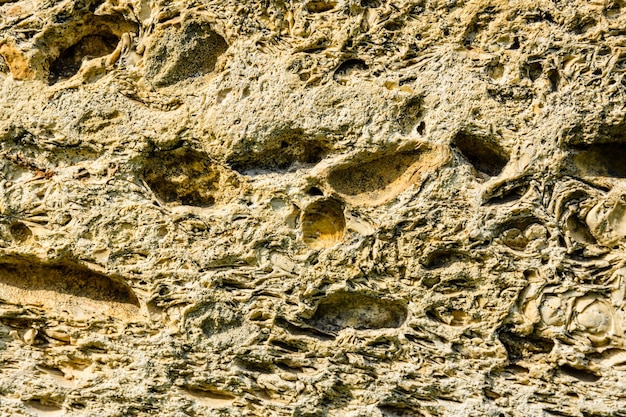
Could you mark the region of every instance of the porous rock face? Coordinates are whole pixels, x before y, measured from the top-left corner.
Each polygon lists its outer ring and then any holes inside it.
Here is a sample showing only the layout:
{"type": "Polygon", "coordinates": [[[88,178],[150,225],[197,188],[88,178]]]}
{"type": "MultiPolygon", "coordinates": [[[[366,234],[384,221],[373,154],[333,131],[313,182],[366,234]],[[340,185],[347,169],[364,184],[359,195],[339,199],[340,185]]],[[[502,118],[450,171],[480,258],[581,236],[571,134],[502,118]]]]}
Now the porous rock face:
{"type": "Polygon", "coordinates": [[[626,3],[621,0],[475,0],[249,0],[0,0],[0,415],[5,416],[616,416],[625,410],[626,228],[626,3]]]}

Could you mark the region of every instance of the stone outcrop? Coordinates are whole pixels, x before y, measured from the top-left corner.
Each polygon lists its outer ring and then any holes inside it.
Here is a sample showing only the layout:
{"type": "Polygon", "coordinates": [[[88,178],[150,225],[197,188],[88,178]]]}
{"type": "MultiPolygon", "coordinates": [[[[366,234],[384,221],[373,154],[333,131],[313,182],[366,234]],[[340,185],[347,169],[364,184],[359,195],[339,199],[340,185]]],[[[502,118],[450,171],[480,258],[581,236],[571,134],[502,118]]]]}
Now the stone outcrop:
{"type": "Polygon", "coordinates": [[[563,1],[317,0],[286,1],[42,0],[0,0],[0,415],[7,416],[621,416],[626,408],[624,322],[626,318],[626,3],[622,0],[563,1]]]}

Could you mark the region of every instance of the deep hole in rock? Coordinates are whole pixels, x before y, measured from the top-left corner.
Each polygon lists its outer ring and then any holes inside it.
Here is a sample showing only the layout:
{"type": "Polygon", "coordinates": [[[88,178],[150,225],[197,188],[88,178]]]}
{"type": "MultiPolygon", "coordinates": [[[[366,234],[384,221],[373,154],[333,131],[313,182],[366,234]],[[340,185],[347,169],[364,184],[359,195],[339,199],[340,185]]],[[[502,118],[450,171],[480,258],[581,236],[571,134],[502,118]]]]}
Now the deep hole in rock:
{"type": "Polygon", "coordinates": [[[548,71],[547,76],[550,82],[552,92],[554,92],[558,91],[561,77],[557,69],[552,69],[548,71]]]}
{"type": "Polygon", "coordinates": [[[323,191],[320,188],[313,186],[306,190],[306,194],[312,196],[322,196],[324,195],[323,191]]]}
{"type": "Polygon", "coordinates": [[[455,137],[453,142],[462,154],[477,170],[490,176],[495,176],[499,175],[508,162],[509,158],[505,151],[493,141],[487,138],[460,132],[455,137]]]}
{"type": "Polygon", "coordinates": [[[83,37],[79,42],[63,51],[58,58],[53,61],[50,65],[49,85],[52,85],[60,81],[71,78],[78,72],[84,60],[96,58],[108,55],[114,51],[118,44],[120,39],[115,35],[108,33],[96,34],[83,37]]]}
{"type": "Polygon", "coordinates": [[[13,259],[0,262],[0,297],[11,303],[21,305],[34,305],[57,310],[77,316],[94,313],[106,314],[120,318],[135,317],[139,311],[139,302],[137,297],[129,286],[120,279],[99,273],[77,264],[71,263],[47,263],[31,259],[13,259]]]}
{"type": "Polygon", "coordinates": [[[523,68],[524,75],[532,81],[536,81],[542,74],[543,70],[543,66],[541,62],[530,62],[526,64],[525,64],[523,68]]]}
{"type": "Polygon", "coordinates": [[[341,291],[330,295],[321,301],[310,321],[311,325],[330,332],[335,332],[350,327],[358,330],[367,329],[398,328],[405,322],[408,313],[406,303],[400,300],[389,300],[365,293],[341,291]]]}
{"type": "Polygon", "coordinates": [[[154,154],[146,163],[143,174],[146,183],[161,200],[167,203],[180,204],[193,206],[206,207],[214,205],[220,192],[221,173],[206,154],[192,149],[180,148],[172,151],[164,151],[154,154]]]}
{"type": "MultiPolygon", "coordinates": [[[[590,145],[576,146],[572,155],[573,162],[580,172],[586,175],[597,176],[622,178],[626,178],[626,164],[623,162],[626,161],[626,143],[601,143],[590,145]]],[[[624,137],[615,138],[626,141],[626,130],[621,133],[624,137]]]]}
{"type": "Polygon", "coordinates": [[[421,135],[423,135],[425,131],[426,127],[425,123],[423,120],[422,123],[421,121],[417,127],[416,126],[416,131],[421,135]]]}
{"type": "Polygon", "coordinates": [[[145,56],[146,68],[146,78],[157,87],[165,87],[184,80],[208,74],[214,71],[218,58],[225,52],[228,47],[226,40],[212,29],[209,23],[197,20],[190,20],[181,25],[171,25],[160,31],[156,31],[152,42],[148,45],[145,56]]]}
{"type": "Polygon", "coordinates": [[[322,199],[311,203],[302,213],[301,222],[302,226],[303,242],[313,249],[319,249],[332,246],[340,242],[343,238],[346,227],[346,223],[343,211],[343,206],[339,201],[332,199],[322,199]]]}

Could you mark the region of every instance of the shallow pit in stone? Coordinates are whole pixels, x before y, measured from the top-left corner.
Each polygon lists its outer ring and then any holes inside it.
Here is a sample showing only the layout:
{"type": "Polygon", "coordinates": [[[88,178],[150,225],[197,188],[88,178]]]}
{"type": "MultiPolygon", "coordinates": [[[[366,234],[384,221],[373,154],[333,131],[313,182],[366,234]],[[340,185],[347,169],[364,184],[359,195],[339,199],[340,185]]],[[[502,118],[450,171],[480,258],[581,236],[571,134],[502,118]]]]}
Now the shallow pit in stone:
{"type": "Polygon", "coordinates": [[[16,242],[23,243],[30,239],[33,235],[33,234],[29,227],[24,224],[25,223],[19,222],[14,222],[10,227],[10,233],[12,237],[16,242]]]}
{"type": "Polygon", "coordinates": [[[183,394],[192,400],[213,408],[218,408],[228,406],[237,398],[229,392],[207,387],[199,387],[187,386],[180,389],[183,394]]]}
{"type": "Polygon", "coordinates": [[[422,144],[415,149],[383,154],[371,154],[363,156],[345,165],[334,168],[328,173],[327,180],[330,185],[350,203],[362,205],[376,205],[388,202],[411,185],[417,182],[421,173],[433,171],[447,161],[448,155],[440,146],[422,144]]]}
{"type": "Polygon", "coordinates": [[[312,0],[307,3],[305,7],[308,12],[313,13],[322,13],[331,10],[336,7],[337,3],[336,1],[316,0],[312,0]]]}
{"type": "Polygon", "coordinates": [[[265,171],[284,171],[297,164],[318,164],[332,149],[324,138],[308,137],[302,129],[288,129],[273,134],[265,140],[252,142],[243,142],[228,159],[228,163],[237,171],[248,174],[265,171]]]}
{"type": "Polygon", "coordinates": [[[208,22],[193,19],[180,24],[172,24],[156,30],[146,50],[145,56],[146,78],[154,85],[158,87],[166,87],[184,80],[196,78],[214,72],[219,57],[225,52],[228,47],[226,40],[219,34],[213,30],[208,22]]]}
{"type": "Polygon", "coordinates": [[[170,151],[162,151],[154,154],[146,161],[143,176],[146,182],[159,199],[166,203],[203,207],[211,206],[230,189],[239,186],[238,181],[233,177],[228,180],[224,175],[223,170],[219,169],[205,153],[191,149],[183,148],[170,151]]]}
{"type": "Polygon", "coordinates": [[[343,211],[343,205],[338,201],[334,199],[321,199],[312,203],[302,212],[301,219],[303,242],[313,249],[320,249],[332,246],[342,241],[345,233],[346,226],[346,222],[343,211]]]}
{"type": "Polygon", "coordinates": [[[398,328],[404,323],[408,314],[406,303],[400,300],[394,300],[384,299],[374,295],[357,292],[340,291],[329,295],[321,301],[311,319],[310,324],[324,331],[335,332],[347,328],[353,328],[358,330],[392,328],[398,328]]]}
{"type": "Polygon", "coordinates": [[[104,275],[74,263],[48,263],[33,259],[11,259],[0,261],[0,299],[11,304],[36,306],[78,319],[84,319],[96,315],[110,316],[120,319],[132,319],[139,315],[139,300],[132,290],[121,278],[104,275]]]}

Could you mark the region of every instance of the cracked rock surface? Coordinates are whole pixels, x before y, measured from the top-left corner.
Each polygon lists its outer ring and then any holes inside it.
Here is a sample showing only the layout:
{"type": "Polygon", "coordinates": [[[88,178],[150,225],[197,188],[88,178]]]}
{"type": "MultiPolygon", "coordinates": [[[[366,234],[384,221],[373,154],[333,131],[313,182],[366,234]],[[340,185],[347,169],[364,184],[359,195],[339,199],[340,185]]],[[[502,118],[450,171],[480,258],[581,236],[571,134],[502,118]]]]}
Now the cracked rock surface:
{"type": "Polygon", "coordinates": [[[623,416],[626,403],[626,13],[626,1],[381,0],[0,0],[0,416],[350,416],[354,417],[447,416],[623,416]]]}

